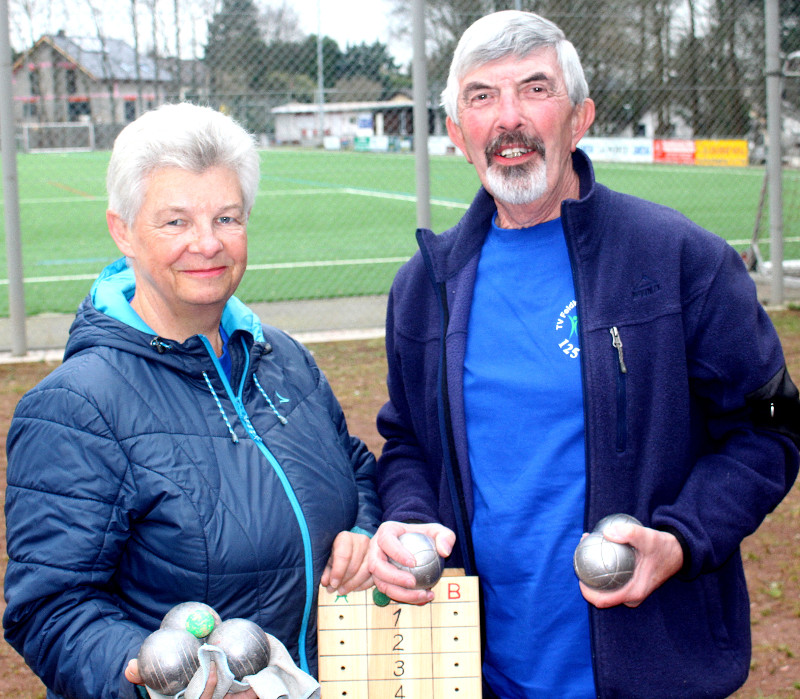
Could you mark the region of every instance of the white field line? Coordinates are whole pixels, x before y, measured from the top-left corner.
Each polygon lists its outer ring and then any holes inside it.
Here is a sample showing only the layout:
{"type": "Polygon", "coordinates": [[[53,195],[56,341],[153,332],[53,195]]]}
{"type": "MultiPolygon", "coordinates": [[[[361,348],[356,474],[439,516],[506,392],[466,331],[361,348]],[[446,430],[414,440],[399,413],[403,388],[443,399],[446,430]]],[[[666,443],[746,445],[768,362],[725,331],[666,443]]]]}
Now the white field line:
{"type": "MultiPolygon", "coordinates": [[[[734,246],[745,245],[749,245],[752,241],[751,237],[746,239],[737,239],[728,241],[730,245],[734,246]]],[[[784,243],[790,243],[800,242],[800,237],[795,236],[793,237],[784,237],[783,240],[784,243]]],[[[768,246],[770,242],[769,237],[759,239],[759,244],[768,246]]]]}
{"type": "MultiPolygon", "coordinates": [[[[261,197],[311,196],[345,194],[416,203],[416,196],[412,195],[346,187],[331,187],[329,188],[294,189],[259,191],[256,196],[261,197]]],[[[106,196],[83,196],[81,197],[62,197],[32,198],[20,199],[20,205],[26,205],[92,203],[108,200],[106,196]]],[[[448,208],[458,208],[466,210],[470,204],[440,199],[431,199],[431,204],[448,208]]]]}
{"type": "MultiPolygon", "coordinates": [[[[372,258],[335,260],[258,264],[248,265],[247,271],[257,271],[287,269],[316,268],[329,267],[401,263],[408,260],[408,256],[372,258]]],[[[23,283],[46,283],[80,281],[93,281],[97,278],[97,274],[77,274],[68,275],[33,277],[27,277],[23,279],[23,283]]],[[[0,279],[0,286],[9,284],[7,279],[0,279]]]]}
{"type": "MultiPolygon", "coordinates": [[[[345,194],[413,203],[417,201],[415,195],[392,193],[345,187],[328,188],[271,190],[258,192],[257,197],[329,195],[330,194],[345,194]]],[[[248,265],[248,270],[256,271],[321,267],[348,266],[397,263],[406,261],[407,257],[389,257],[341,260],[334,260],[248,265]]],[[[72,281],[94,281],[96,274],[71,275],[28,277],[24,278],[24,283],[60,283],[72,281]]],[[[106,197],[84,197],[78,198],[59,197],[55,198],[21,200],[20,204],[55,204],[104,201],[106,197]]],[[[432,198],[431,205],[467,210],[469,204],[432,198]]],[[[732,246],[750,245],[751,238],[729,240],[732,246]]],[[[784,243],[793,243],[800,242],[800,236],[784,238],[784,243]]],[[[0,279],[0,286],[8,285],[8,279],[0,279]]],[[[768,244],[769,240],[761,240],[761,244],[768,244]]]]}
{"type": "MultiPolygon", "coordinates": [[[[257,197],[292,196],[302,196],[326,194],[348,194],[352,195],[411,202],[416,202],[416,196],[350,188],[328,188],[275,190],[258,192],[257,197]]],[[[399,263],[405,262],[409,257],[387,257],[385,258],[374,258],[262,264],[248,265],[247,271],[258,271],[284,269],[291,269],[399,263]]],[[[74,281],[94,281],[98,274],[78,274],[70,275],[28,277],[23,279],[23,283],[60,283],[74,281]]],[[[103,201],[106,197],[87,197],[75,198],[60,197],[56,198],[20,200],[20,204],[54,204],[103,201]]],[[[467,209],[469,205],[463,203],[433,199],[430,204],[451,208],[467,209]]],[[[8,279],[0,279],[0,286],[8,286],[8,279]]]]}

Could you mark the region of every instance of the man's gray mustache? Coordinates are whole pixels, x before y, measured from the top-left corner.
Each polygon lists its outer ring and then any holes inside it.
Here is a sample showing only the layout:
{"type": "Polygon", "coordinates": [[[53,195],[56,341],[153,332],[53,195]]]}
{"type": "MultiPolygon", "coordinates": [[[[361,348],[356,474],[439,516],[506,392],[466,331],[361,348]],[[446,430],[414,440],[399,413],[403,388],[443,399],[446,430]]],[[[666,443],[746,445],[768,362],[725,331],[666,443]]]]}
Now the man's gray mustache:
{"type": "Polygon", "coordinates": [[[529,137],[521,133],[509,133],[496,138],[485,148],[485,154],[488,162],[490,162],[492,157],[498,150],[508,146],[520,146],[535,151],[544,158],[546,154],[546,150],[543,142],[539,139],[529,137]]]}

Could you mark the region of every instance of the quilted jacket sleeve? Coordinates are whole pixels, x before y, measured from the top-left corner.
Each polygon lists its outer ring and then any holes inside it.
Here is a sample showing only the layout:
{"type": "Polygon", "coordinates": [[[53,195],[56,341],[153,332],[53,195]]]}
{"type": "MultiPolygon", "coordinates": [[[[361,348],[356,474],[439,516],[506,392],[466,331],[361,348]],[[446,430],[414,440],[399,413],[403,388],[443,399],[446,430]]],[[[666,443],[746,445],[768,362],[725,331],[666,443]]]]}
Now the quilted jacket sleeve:
{"type": "Polygon", "coordinates": [[[350,459],[358,492],[358,513],[353,529],[362,530],[372,537],[381,521],[381,511],[376,490],[375,482],[376,460],[365,443],[359,438],[349,433],[344,413],[325,375],[318,366],[308,350],[303,348],[307,361],[314,371],[318,372],[319,387],[325,397],[332,421],[336,427],[341,442],[350,459]]]}
{"type": "Polygon", "coordinates": [[[85,699],[135,697],[134,687],[123,678],[124,667],[137,651],[147,631],[127,620],[107,591],[129,534],[126,504],[135,488],[124,452],[98,407],[63,382],[46,380],[20,400],[8,436],[8,482],[6,502],[7,537],[9,561],[5,581],[7,608],[4,617],[5,639],[18,650],[35,673],[59,695],[85,699]]]}

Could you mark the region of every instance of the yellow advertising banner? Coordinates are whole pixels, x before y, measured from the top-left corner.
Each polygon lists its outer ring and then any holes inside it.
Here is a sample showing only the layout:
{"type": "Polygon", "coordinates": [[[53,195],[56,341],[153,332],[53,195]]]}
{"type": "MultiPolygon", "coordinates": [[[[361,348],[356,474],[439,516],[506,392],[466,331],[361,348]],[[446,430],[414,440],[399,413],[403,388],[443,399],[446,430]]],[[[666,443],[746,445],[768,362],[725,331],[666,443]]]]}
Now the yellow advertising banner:
{"type": "Polygon", "coordinates": [[[696,165],[732,166],[741,167],[748,165],[748,144],[746,140],[742,139],[718,140],[703,140],[697,139],[695,143],[695,152],[694,161],[696,165]]]}

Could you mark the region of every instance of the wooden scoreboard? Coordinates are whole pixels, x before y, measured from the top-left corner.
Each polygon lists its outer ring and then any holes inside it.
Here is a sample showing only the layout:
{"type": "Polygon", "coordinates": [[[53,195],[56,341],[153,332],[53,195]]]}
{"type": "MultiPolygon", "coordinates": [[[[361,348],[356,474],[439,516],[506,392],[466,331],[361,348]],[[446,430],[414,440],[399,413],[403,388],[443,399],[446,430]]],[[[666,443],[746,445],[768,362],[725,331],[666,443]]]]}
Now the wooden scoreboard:
{"type": "Polygon", "coordinates": [[[481,695],[481,666],[478,591],[478,578],[446,572],[434,588],[435,600],[424,606],[407,605],[390,601],[372,589],[340,596],[320,589],[318,619],[319,675],[322,699],[479,699],[481,695]]]}

